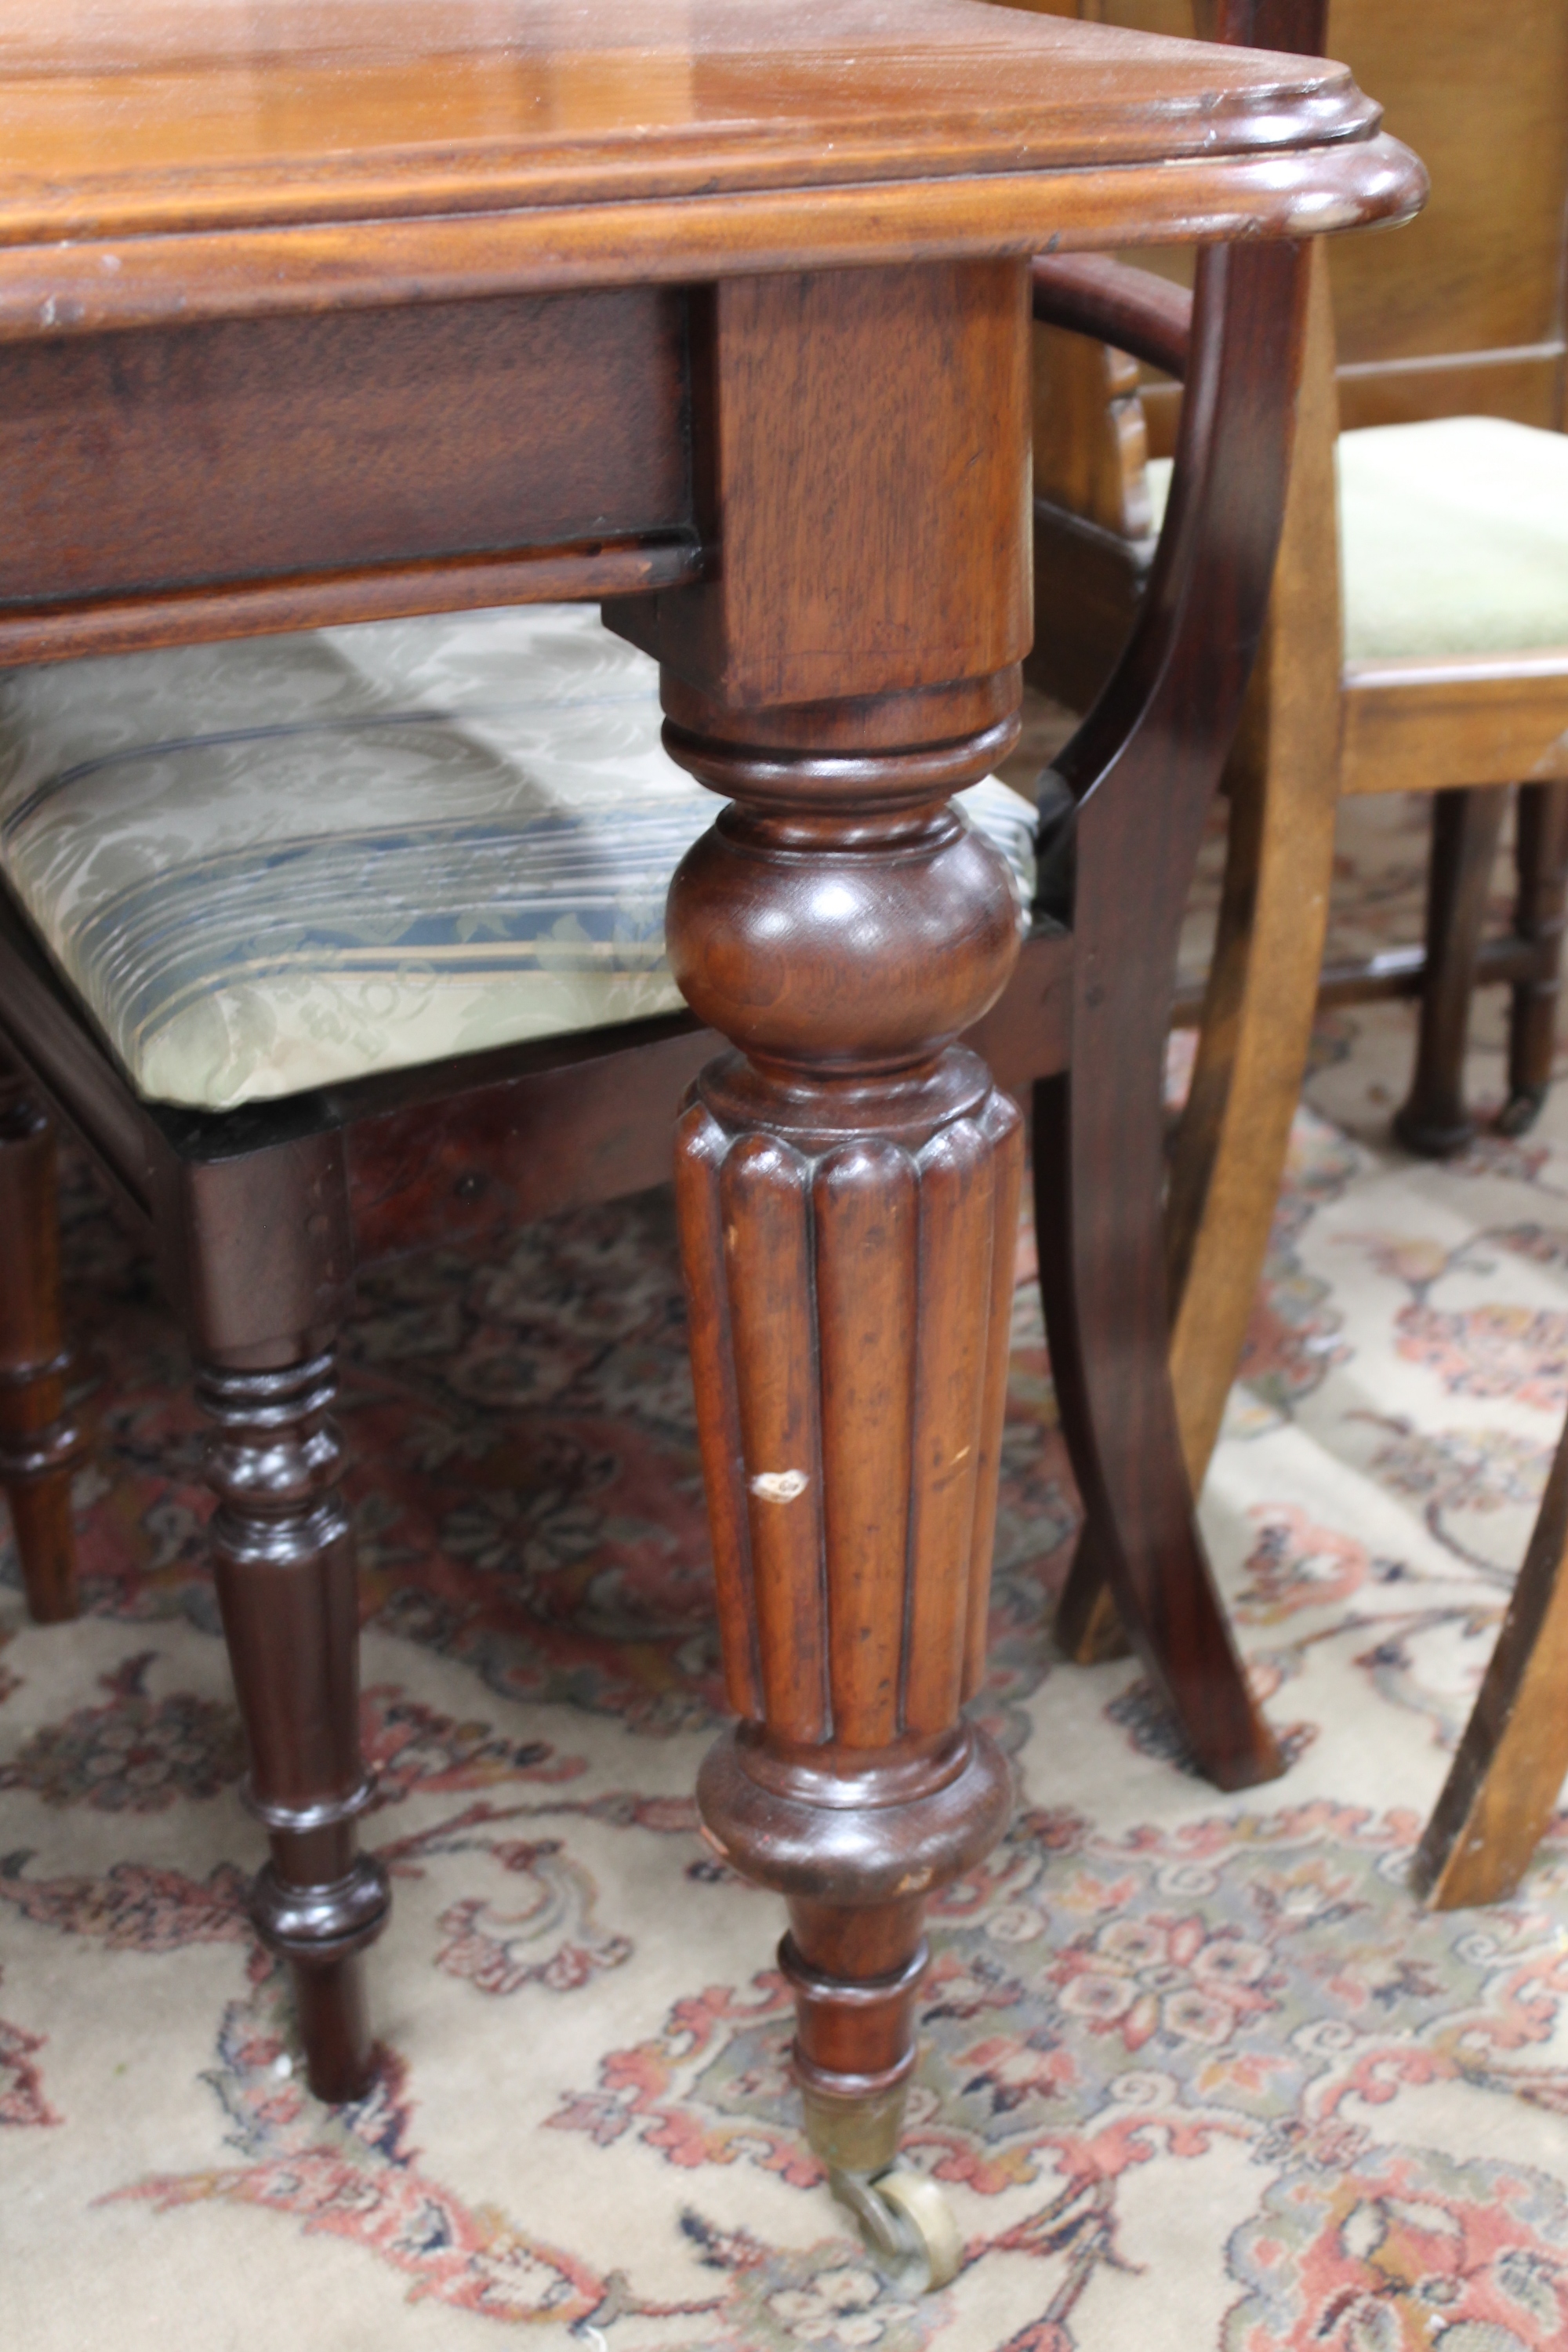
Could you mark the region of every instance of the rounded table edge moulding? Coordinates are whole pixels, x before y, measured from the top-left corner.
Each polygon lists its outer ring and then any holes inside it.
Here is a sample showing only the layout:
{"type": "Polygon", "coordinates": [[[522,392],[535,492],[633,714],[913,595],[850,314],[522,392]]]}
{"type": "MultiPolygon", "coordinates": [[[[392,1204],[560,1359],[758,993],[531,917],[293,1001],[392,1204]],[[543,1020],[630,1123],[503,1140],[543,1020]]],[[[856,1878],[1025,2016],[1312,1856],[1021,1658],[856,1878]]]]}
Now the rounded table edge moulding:
{"type": "Polygon", "coordinates": [[[1383,132],[1362,140],[1242,156],[735,194],[363,220],[346,215],[325,226],[130,226],[120,236],[90,219],[82,236],[61,236],[73,215],[34,223],[0,220],[0,342],[44,341],[205,320],[476,299],[504,293],[556,293],[635,282],[694,283],[812,267],[869,268],[952,258],[1016,257],[1132,245],[1297,238],[1408,220],[1426,200],[1426,171],[1403,143],[1383,132]]]}

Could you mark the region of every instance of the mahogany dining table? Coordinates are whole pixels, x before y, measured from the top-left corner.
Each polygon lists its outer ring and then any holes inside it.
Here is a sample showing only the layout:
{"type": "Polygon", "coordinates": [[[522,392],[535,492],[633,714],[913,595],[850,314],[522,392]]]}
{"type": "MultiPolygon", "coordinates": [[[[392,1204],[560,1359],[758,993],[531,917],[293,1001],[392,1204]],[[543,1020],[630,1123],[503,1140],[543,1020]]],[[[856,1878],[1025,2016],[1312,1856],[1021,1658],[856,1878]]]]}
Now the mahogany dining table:
{"type": "MultiPolygon", "coordinates": [[[[737,1051],[710,1067],[679,1121],[676,1174],[727,1687],[736,1718],[705,1767],[699,1798],[710,1841],[742,1873],[785,1895],[808,2137],[826,2164],[862,2184],[891,2165],[910,2067],[925,1903],[1001,1834],[1011,1796],[1007,1764],[962,1711],[981,1668],[1022,1150],[1020,1115],[961,1038],[1003,992],[1019,930],[1003,866],[944,806],[1015,743],[1031,623],[1029,257],[1155,243],[1294,240],[1411,210],[1419,175],[1342,68],[1321,59],[1171,41],[964,0],[0,0],[0,666],[530,600],[601,600],[606,622],[659,661],[668,750],[731,805],[677,876],[666,936],[687,1001],[737,1051]]],[[[350,1950],[358,1884],[353,1864],[258,1923],[294,1960],[350,1950]]],[[[323,1789],[304,1807],[254,1790],[278,1853],[333,1834],[349,1858],[356,1792],[323,1789]]]]}

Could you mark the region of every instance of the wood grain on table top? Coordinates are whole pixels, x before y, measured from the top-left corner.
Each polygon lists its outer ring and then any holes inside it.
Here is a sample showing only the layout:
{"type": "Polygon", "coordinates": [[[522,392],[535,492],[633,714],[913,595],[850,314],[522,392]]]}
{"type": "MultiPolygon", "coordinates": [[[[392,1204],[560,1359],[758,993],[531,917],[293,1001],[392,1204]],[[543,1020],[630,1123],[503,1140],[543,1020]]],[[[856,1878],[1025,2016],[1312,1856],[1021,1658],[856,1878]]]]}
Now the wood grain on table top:
{"type": "Polygon", "coordinates": [[[1177,42],[957,0],[0,0],[0,337],[37,336],[193,317],[762,269],[1104,243],[1110,236],[1281,234],[1404,214],[1418,200],[1419,178],[1405,152],[1375,137],[1377,111],[1334,63],[1177,42]]]}
{"type": "Polygon", "coordinates": [[[246,174],[310,158],[325,179],[363,169],[408,171],[449,173],[453,200],[480,201],[496,186],[518,201],[842,182],[848,178],[1039,168],[1236,152],[1364,134],[1375,115],[1342,68],[1323,61],[1226,51],[952,0],[0,0],[0,189],[19,207],[30,190],[46,208],[60,183],[138,184],[148,173],[190,174],[216,206],[266,205],[246,174]]]}

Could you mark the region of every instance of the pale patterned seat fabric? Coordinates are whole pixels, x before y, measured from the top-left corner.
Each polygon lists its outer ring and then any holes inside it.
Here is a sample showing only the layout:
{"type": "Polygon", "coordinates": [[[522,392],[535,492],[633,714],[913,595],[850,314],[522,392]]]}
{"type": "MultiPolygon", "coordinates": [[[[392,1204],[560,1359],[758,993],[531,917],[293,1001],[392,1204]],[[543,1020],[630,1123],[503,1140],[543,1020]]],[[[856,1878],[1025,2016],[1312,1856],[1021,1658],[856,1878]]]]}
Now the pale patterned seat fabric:
{"type": "MultiPolygon", "coordinates": [[[[212,1111],[498,1045],[668,1013],[681,1003],[663,957],[663,902],[671,871],[719,806],[662,751],[656,664],[606,630],[593,608],[564,604],[425,618],[37,668],[0,677],[0,871],[142,1095],[212,1111]]],[[[959,798],[1007,858],[1024,910],[1032,889],[1034,808],[994,778],[959,798]]]]}
{"type": "MultiPolygon", "coordinates": [[[[1568,646],[1568,436],[1489,417],[1465,416],[1346,432],[1337,442],[1345,657],[1349,662],[1525,652],[1568,646]]],[[[1163,509],[1171,473],[1169,460],[1149,468],[1157,513],[1163,509]]]]}

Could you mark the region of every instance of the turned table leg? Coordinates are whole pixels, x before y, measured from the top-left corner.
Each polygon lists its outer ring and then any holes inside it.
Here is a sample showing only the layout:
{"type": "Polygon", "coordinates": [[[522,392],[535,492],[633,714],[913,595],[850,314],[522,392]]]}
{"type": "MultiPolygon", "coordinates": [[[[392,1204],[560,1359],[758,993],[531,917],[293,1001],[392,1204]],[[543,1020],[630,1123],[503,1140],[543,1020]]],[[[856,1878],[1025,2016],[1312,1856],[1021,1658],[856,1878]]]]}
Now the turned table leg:
{"type": "Polygon", "coordinates": [[[327,1412],[337,1386],[331,1349],[274,1370],[207,1362],[197,1371],[197,1400],[216,1426],[207,1446],[207,1477],[219,1500],[211,1530],[222,1616],[249,1755],[247,1801],[267,1828],[272,1856],[257,1879],[252,1906],[259,1934],[289,1965],[311,2089],[328,2102],[355,2097],[366,2089],[373,2065],[360,1956],[384,1927],[391,1898],[381,1864],[356,1852],[355,1818],[370,1794],[360,1749],[357,1701],[358,1620],[353,1534],[337,1486],[342,1447],[327,1412]]]}
{"type": "Polygon", "coordinates": [[[738,1723],[707,1759],[698,1794],[708,1834],[741,1872],[786,1897],[790,1924],[782,1960],[797,1999],[796,2063],[810,2139],[881,2258],[915,2279],[950,2276],[959,2254],[939,2191],[893,2166],[914,2050],[925,1901],[994,1843],[1011,1800],[1005,1762],[960,1713],[982,1670],[1022,1156],[1019,1116],[958,1038],[1000,995],[1019,950],[1022,914],[1003,860],[948,804],[1016,742],[1028,624],[1029,294],[1025,265],[987,259],[727,279],[691,304],[693,475],[699,525],[717,558],[699,586],[605,606],[608,621],[658,658],[671,755],[731,803],[679,866],[668,902],[666,949],[688,1003],[738,1050],[703,1074],[678,1128],[677,1189],[728,1691],[738,1723]]]}
{"type": "Polygon", "coordinates": [[[68,1410],[65,1384],[69,1364],[61,1315],[56,1136],[51,1122],[23,1078],[0,1065],[0,1480],[9,1505],[29,1612],[41,1624],[68,1620],[78,1613],[71,1480],[83,1441],[68,1410]]]}
{"type": "Polygon", "coordinates": [[[930,2184],[901,2176],[872,2193],[895,2160],[915,2041],[926,1898],[987,1851],[1005,1824],[1011,1781],[1003,1758],[959,1712],[981,1679],[1023,1154],[1020,1116],[973,1055],[951,1043],[1000,992],[1018,948],[1017,911],[1001,860],[947,805],[947,794],[987,772],[1016,728],[1012,714],[931,751],[758,751],[671,723],[665,736],[677,759],[735,802],[683,864],[671,891],[667,935],[673,966],[693,1007],[745,1049],[704,1073],[678,1129],[678,1194],[729,1696],[741,1721],[707,1759],[698,1794],[709,1836],[745,1875],[785,1895],[791,1925],[779,1957],[797,1999],[795,2060],[811,2143],[879,2247],[939,2276],[957,2257],[930,2184]]]}

